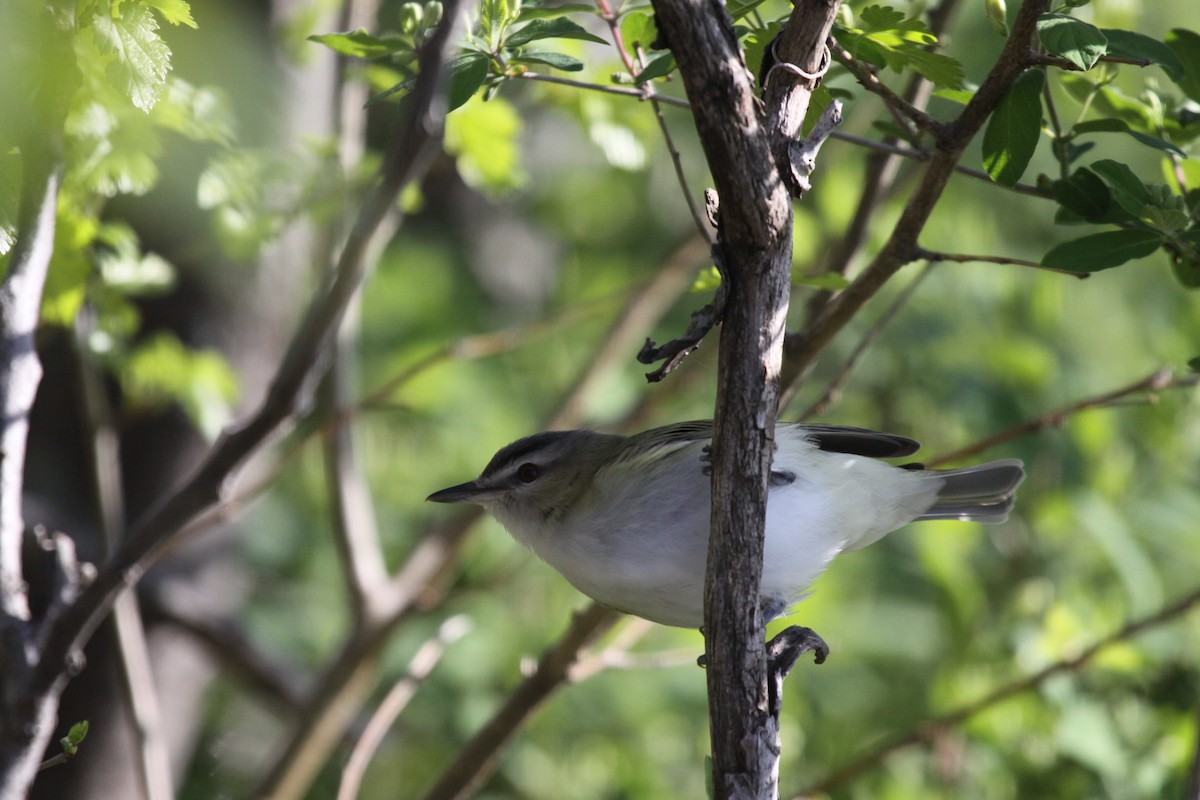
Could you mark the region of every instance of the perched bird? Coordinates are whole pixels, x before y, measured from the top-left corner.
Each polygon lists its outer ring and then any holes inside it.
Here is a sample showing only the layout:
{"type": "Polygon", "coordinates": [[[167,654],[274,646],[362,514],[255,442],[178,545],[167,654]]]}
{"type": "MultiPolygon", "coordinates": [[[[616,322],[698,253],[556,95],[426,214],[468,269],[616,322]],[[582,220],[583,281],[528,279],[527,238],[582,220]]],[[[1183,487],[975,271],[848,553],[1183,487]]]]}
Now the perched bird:
{"type": "MultiPolygon", "coordinates": [[[[669,425],[626,437],[583,430],[539,433],[501,448],[477,479],[433,493],[427,500],[442,503],[477,502],[497,518],[518,541],[528,546],[583,593],[612,608],[667,625],[697,628],[703,623],[703,598],[710,523],[710,471],[707,457],[713,423],[696,421],[669,425]]],[[[911,521],[945,519],[998,523],[1007,519],[1024,472],[1020,460],[1006,459],[957,470],[926,470],[917,465],[893,466],[877,459],[911,456],[920,446],[910,438],[851,427],[779,422],[775,429],[776,451],[769,480],[761,595],[765,620],[786,612],[839,553],[864,547],[911,521]]]]}

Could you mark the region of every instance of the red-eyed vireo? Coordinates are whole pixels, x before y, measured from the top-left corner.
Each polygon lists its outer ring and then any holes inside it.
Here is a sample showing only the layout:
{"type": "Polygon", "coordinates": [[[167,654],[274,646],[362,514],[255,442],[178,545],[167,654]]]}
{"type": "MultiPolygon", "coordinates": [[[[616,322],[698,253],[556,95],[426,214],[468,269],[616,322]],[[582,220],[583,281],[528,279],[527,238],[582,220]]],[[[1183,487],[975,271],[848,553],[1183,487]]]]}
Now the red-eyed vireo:
{"type": "MultiPolygon", "coordinates": [[[[428,501],[478,503],[582,592],[610,607],[667,625],[697,628],[702,625],[704,584],[710,522],[710,482],[707,450],[712,434],[711,421],[677,423],[626,437],[581,430],[541,433],[501,448],[477,479],[430,494],[428,501]]],[[[776,451],[770,475],[761,592],[765,620],[777,616],[796,603],[836,554],[866,546],[913,520],[951,519],[994,523],[1006,520],[1024,473],[1020,460],[1006,459],[964,469],[933,471],[914,465],[896,467],[877,459],[904,457],[918,450],[918,442],[904,437],[849,427],[779,422],[775,429],[776,451]]]]}

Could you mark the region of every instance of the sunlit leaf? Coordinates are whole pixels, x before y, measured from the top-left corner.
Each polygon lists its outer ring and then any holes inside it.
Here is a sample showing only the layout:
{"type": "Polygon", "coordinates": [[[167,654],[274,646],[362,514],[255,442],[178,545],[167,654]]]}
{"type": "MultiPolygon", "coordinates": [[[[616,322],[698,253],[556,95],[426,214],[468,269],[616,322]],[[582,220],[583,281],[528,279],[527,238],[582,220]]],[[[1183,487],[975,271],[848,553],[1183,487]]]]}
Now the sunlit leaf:
{"type": "Polygon", "coordinates": [[[175,25],[183,24],[194,29],[198,27],[191,15],[189,3],[184,0],[142,0],[158,11],[161,16],[169,23],[175,25]]]}
{"type": "Polygon", "coordinates": [[[397,37],[391,38],[380,38],[369,33],[364,29],[360,28],[355,31],[315,35],[308,36],[308,40],[321,44],[342,55],[367,59],[381,58],[409,48],[409,44],[397,37]]]}
{"type": "Polygon", "coordinates": [[[1048,13],[1040,16],[1037,23],[1038,36],[1043,45],[1049,53],[1063,57],[1082,70],[1089,70],[1107,51],[1107,38],[1097,27],[1065,14],[1048,13]]]}
{"type": "Polygon", "coordinates": [[[149,7],[139,4],[126,4],[119,19],[100,12],[94,16],[92,27],[101,50],[115,56],[109,66],[109,76],[134,105],[143,111],[150,111],[161,96],[170,66],[170,50],[158,35],[158,23],[149,7]]]}
{"type": "Polygon", "coordinates": [[[591,33],[567,17],[556,17],[549,19],[536,19],[509,35],[505,40],[505,46],[510,48],[519,47],[535,40],[558,38],[579,40],[608,45],[607,41],[591,33]]]}

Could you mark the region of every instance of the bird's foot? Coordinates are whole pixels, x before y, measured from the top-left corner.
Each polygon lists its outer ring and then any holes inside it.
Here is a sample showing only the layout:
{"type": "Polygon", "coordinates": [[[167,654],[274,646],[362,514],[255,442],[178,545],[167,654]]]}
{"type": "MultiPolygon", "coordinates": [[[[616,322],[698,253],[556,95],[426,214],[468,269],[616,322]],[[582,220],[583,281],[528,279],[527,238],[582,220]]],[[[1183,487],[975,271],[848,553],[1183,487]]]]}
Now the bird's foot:
{"type": "Polygon", "coordinates": [[[767,643],[768,675],[768,697],[770,713],[777,718],[781,710],[783,682],[794,666],[799,656],[806,652],[814,652],[816,665],[824,662],[830,651],[829,647],[820,635],[808,628],[800,626],[792,626],[783,630],[767,643]]]}

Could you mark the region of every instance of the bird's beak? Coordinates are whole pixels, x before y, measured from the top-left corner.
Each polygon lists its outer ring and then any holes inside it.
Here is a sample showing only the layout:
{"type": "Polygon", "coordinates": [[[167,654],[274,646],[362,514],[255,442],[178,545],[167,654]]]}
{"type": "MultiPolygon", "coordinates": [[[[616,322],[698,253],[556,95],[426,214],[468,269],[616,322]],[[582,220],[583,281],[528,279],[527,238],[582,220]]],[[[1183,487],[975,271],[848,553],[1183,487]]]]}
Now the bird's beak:
{"type": "Polygon", "coordinates": [[[478,502],[486,498],[490,491],[487,487],[481,486],[478,481],[471,481],[434,492],[426,498],[427,502],[447,503],[478,502]]]}

